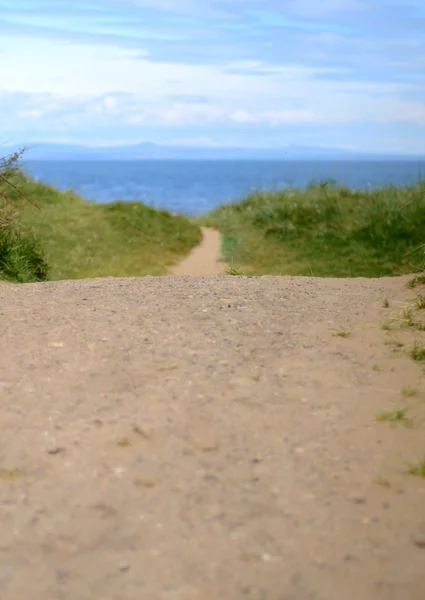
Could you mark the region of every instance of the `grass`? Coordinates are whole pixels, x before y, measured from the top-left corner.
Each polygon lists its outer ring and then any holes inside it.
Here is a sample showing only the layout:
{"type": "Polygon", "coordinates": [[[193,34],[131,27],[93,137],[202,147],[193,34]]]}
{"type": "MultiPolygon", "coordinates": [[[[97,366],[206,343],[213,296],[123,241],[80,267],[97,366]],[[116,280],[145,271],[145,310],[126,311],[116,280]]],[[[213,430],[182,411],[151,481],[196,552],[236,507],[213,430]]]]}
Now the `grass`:
{"type": "Polygon", "coordinates": [[[403,396],[408,397],[413,397],[417,396],[419,392],[418,391],[416,388],[406,387],[404,388],[402,388],[401,392],[403,396]]]}
{"type": "Polygon", "coordinates": [[[15,282],[23,283],[46,280],[48,276],[48,266],[40,242],[33,236],[21,231],[15,224],[4,227],[0,227],[0,279],[4,279],[15,282]]]}
{"type": "Polygon", "coordinates": [[[384,341],[384,345],[389,346],[395,349],[399,349],[403,348],[405,344],[398,340],[390,339],[384,341]]]}
{"type": "Polygon", "coordinates": [[[425,323],[420,322],[416,319],[416,315],[414,309],[410,307],[406,309],[402,312],[402,320],[405,326],[409,328],[418,330],[419,331],[425,331],[425,323]]]}
{"type": "Polygon", "coordinates": [[[392,329],[394,323],[394,319],[387,318],[382,322],[380,327],[381,327],[382,330],[389,331],[392,329]]]}
{"type": "Polygon", "coordinates": [[[420,276],[416,276],[412,279],[405,285],[410,288],[414,288],[421,285],[425,285],[425,275],[418,275],[420,276]]]}
{"type": "Polygon", "coordinates": [[[347,338],[351,336],[351,332],[347,331],[349,330],[343,329],[341,327],[341,329],[334,331],[333,334],[336,337],[347,338]]]}
{"type": "Polygon", "coordinates": [[[373,483],[374,483],[381,486],[382,487],[390,488],[391,486],[391,482],[387,479],[382,476],[378,475],[373,479],[373,483]]]}
{"type": "Polygon", "coordinates": [[[425,362],[425,346],[419,345],[420,344],[415,344],[411,350],[410,353],[412,359],[418,362],[425,362]]]}
{"type": "MultiPolygon", "coordinates": [[[[306,190],[288,189],[269,191],[254,191],[241,201],[223,205],[196,220],[202,224],[216,228],[223,234],[223,254],[227,263],[232,262],[236,267],[246,265],[252,275],[295,275],[341,277],[377,277],[422,271],[424,264],[424,253],[419,249],[424,240],[425,222],[425,182],[405,187],[387,187],[369,191],[363,190],[353,191],[341,186],[337,187],[330,182],[313,183],[306,190]]],[[[419,276],[414,279],[418,285],[420,280],[419,276]]]]}
{"type": "Polygon", "coordinates": [[[388,308],[390,307],[390,303],[388,297],[385,297],[382,302],[382,307],[384,308],[388,308]]]}
{"type": "MultiPolygon", "coordinates": [[[[137,202],[116,202],[109,204],[96,204],[85,201],[71,191],[61,192],[51,186],[36,182],[18,173],[12,182],[39,206],[41,210],[24,201],[13,189],[9,191],[10,202],[19,209],[19,218],[23,228],[37,243],[37,248],[42,248],[45,260],[49,267],[49,279],[54,280],[114,276],[118,277],[166,274],[168,267],[176,263],[201,241],[202,235],[199,226],[183,216],[174,216],[163,210],[157,210],[137,202]]],[[[14,281],[24,280],[16,271],[10,270],[0,274],[4,278],[14,281]]]]}
{"type": "Polygon", "coordinates": [[[225,270],[225,274],[233,276],[243,276],[245,273],[240,269],[232,266],[228,266],[225,270]]]}
{"type": "Polygon", "coordinates": [[[415,302],[415,306],[417,310],[424,310],[425,308],[425,295],[420,294],[416,297],[415,302]]]}
{"type": "Polygon", "coordinates": [[[413,464],[409,465],[406,471],[407,474],[412,475],[423,478],[425,478],[425,457],[421,458],[416,464],[413,464]]]}
{"type": "Polygon", "coordinates": [[[390,423],[394,427],[401,426],[410,427],[412,424],[412,420],[408,413],[408,408],[406,407],[380,413],[376,417],[377,422],[386,422],[390,423]]]}

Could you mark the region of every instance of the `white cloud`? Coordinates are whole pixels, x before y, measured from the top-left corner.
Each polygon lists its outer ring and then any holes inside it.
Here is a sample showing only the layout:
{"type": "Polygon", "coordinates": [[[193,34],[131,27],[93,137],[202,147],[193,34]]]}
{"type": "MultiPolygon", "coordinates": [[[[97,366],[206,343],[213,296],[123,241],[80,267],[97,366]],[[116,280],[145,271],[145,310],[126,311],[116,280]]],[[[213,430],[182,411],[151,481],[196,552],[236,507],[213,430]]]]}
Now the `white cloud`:
{"type": "Polygon", "coordinates": [[[76,43],[70,44],[56,40],[13,38],[0,38],[0,110],[9,116],[4,130],[24,133],[29,131],[50,136],[53,129],[57,136],[67,137],[73,130],[87,131],[88,136],[103,129],[105,137],[111,128],[135,129],[154,126],[173,129],[180,127],[198,128],[202,138],[206,128],[256,126],[275,128],[287,125],[321,124],[380,123],[406,122],[425,126],[425,103],[402,101],[397,98],[411,89],[408,84],[342,81],[318,77],[328,71],[288,64],[270,66],[259,61],[252,61],[199,65],[152,61],[146,53],[113,46],[76,43]],[[201,103],[177,101],[183,96],[203,99],[201,103]]]}

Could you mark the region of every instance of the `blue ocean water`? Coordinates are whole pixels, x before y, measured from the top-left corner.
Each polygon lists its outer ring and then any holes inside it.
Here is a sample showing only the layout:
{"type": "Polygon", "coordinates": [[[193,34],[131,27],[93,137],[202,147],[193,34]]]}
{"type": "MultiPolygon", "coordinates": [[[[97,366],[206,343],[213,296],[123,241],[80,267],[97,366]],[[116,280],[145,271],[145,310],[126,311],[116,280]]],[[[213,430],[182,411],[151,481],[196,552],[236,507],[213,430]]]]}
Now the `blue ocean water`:
{"type": "Polygon", "coordinates": [[[71,188],[89,200],[101,203],[119,200],[134,200],[181,214],[194,215],[203,213],[223,203],[238,200],[254,189],[273,189],[281,187],[305,187],[313,180],[333,179],[351,188],[373,188],[388,184],[405,185],[416,183],[425,171],[425,162],[404,160],[400,161],[290,161],[170,160],[118,161],[27,161],[23,167],[29,174],[41,181],[52,184],[61,189],[71,188]]]}

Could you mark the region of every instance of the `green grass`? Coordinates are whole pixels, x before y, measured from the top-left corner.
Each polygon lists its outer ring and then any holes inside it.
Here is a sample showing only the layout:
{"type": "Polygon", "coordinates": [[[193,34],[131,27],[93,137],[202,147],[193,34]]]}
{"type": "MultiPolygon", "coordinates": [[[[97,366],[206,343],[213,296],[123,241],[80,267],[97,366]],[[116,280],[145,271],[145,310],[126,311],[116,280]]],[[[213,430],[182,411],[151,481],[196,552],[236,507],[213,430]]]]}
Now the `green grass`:
{"type": "Polygon", "coordinates": [[[242,276],[246,274],[240,269],[232,266],[228,266],[225,270],[225,274],[233,276],[242,276]]]}
{"type": "Polygon", "coordinates": [[[416,276],[412,279],[405,285],[410,288],[414,288],[421,285],[425,285],[425,275],[418,275],[420,276],[416,276]]]}
{"type": "Polygon", "coordinates": [[[390,411],[385,411],[381,413],[376,416],[376,420],[379,422],[386,422],[390,423],[393,427],[402,426],[408,427],[412,425],[412,420],[408,414],[408,408],[404,407],[390,411]]]}
{"type": "Polygon", "coordinates": [[[415,344],[412,349],[411,348],[410,354],[413,359],[414,360],[418,362],[425,362],[425,346],[419,345],[420,344],[415,344]]]}
{"type": "Polygon", "coordinates": [[[387,318],[382,322],[380,326],[382,330],[388,331],[392,330],[393,326],[395,322],[394,319],[387,318]]]}
{"type": "Polygon", "coordinates": [[[424,254],[420,248],[425,236],[425,181],[409,187],[387,187],[370,191],[354,191],[325,182],[320,184],[315,183],[304,190],[255,191],[241,201],[221,206],[196,220],[204,225],[216,227],[223,235],[223,254],[226,262],[239,266],[249,267],[250,275],[275,274],[341,277],[370,277],[389,276],[420,271],[424,266],[424,254]]]}
{"type": "Polygon", "coordinates": [[[340,328],[342,329],[337,330],[333,332],[333,336],[337,337],[346,338],[350,337],[352,333],[347,330],[340,328]]]}
{"type": "Polygon", "coordinates": [[[7,227],[0,227],[0,279],[4,279],[15,282],[22,283],[47,280],[48,275],[48,268],[41,245],[37,239],[20,231],[16,226],[10,225],[7,227]]]}
{"type": "MultiPolygon", "coordinates": [[[[168,211],[157,210],[137,202],[115,202],[111,204],[96,204],[85,201],[71,191],[61,192],[51,186],[33,181],[19,174],[12,182],[25,194],[39,206],[40,210],[28,203],[13,190],[8,193],[11,203],[19,208],[19,218],[23,228],[37,240],[49,267],[49,279],[56,280],[112,276],[121,277],[166,274],[168,267],[176,263],[201,241],[202,235],[199,226],[183,216],[173,216],[168,211]]],[[[15,281],[19,280],[11,273],[3,273],[2,277],[15,281]]]]}
{"type": "Polygon", "coordinates": [[[408,397],[412,397],[417,396],[419,392],[418,391],[416,388],[408,387],[404,387],[406,388],[402,388],[401,392],[403,396],[408,397]]]}
{"type": "Polygon", "coordinates": [[[411,464],[407,469],[407,474],[412,475],[423,478],[425,478],[425,457],[424,457],[415,464],[411,464]]]}

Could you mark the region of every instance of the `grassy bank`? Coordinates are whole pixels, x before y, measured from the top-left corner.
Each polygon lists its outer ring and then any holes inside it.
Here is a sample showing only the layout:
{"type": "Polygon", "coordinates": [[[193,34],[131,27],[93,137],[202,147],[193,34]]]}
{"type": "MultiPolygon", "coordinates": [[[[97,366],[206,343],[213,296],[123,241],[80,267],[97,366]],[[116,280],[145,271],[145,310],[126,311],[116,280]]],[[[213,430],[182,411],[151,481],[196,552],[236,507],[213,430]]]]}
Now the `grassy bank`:
{"type": "MultiPolygon", "coordinates": [[[[201,240],[201,233],[198,225],[181,216],[174,216],[167,212],[153,209],[137,202],[130,202],[99,205],[85,201],[71,191],[61,192],[51,186],[36,182],[18,173],[11,181],[18,189],[40,208],[34,206],[28,202],[15,190],[9,188],[7,192],[9,205],[17,208],[20,230],[26,234],[21,236],[21,240],[33,240],[42,251],[48,270],[47,278],[51,280],[112,276],[162,275],[166,273],[169,266],[178,262],[201,240]]],[[[29,281],[28,277],[2,272],[0,266],[0,277],[14,281],[29,281]]]]}
{"type": "Polygon", "coordinates": [[[300,275],[339,277],[376,277],[414,272],[424,268],[424,250],[419,248],[425,241],[425,181],[409,187],[388,187],[370,191],[354,191],[328,183],[313,184],[304,190],[287,190],[254,192],[240,202],[220,206],[208,214],[196,220],[203,225],[217,228],[223,235],[223,252],[225,260],[236,272],[240,270],[247,274],[300,275]]]}

